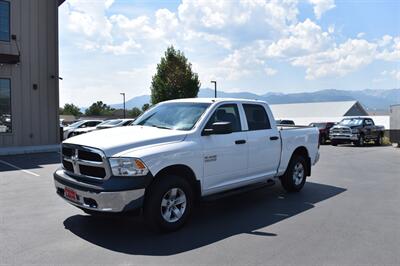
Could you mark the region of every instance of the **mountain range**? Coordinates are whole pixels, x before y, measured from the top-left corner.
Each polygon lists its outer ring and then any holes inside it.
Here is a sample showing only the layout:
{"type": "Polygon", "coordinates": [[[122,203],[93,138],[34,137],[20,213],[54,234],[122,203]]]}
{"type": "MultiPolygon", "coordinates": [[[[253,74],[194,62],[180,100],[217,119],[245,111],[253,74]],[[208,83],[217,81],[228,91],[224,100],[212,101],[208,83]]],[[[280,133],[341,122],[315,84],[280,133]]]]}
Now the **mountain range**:
{"type": "MultiPolygon", "coordinates": [[[[254,99],[263,100],[271,104],[303,103],[310,102],[344,101],[353,100],[358,100],[368,111],[380,111],[387,112],[390,105],[400,103],[400,88],[383,90],[379,89],[350,90],[339,90],[333,89],[325,90],[321,90],[313,92],[291,93],[268,93],[260,95],[247,92],[230,92],[218,91],[218,97],[254,99]]],[[[143,95],[132,98],[126,102],[126,108],[131,110],[134,106],[141,108],[142,105],[150,102],[150,95],[143,95]]],[[[199,91],[198,97],[210,98],[214,97],[214,90],[209,88],[204,88],[199,91]]],[[[123,103],[118,104],[112,104],[111,107],[118,109],[123,107],[123,103]]]]}

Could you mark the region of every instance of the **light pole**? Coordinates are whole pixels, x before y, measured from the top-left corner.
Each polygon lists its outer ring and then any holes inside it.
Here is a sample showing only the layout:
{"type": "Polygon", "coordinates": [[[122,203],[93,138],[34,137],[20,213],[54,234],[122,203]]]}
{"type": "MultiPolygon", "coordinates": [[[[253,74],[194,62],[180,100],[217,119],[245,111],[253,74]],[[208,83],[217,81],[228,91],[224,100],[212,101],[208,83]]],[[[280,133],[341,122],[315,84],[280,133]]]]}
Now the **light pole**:
{"type": "Polygon", "coordinates": [[[120,93],[123,97],[123,104],[124,118],[126,118],[126,114],[125,101],[125,93],[120,93]]]}
{"type": "Polygon", "coordinates": [[[215,98],[217,98],[217,81],[211,81],[211,83],[214,83],[215,93],[215,98]]]}

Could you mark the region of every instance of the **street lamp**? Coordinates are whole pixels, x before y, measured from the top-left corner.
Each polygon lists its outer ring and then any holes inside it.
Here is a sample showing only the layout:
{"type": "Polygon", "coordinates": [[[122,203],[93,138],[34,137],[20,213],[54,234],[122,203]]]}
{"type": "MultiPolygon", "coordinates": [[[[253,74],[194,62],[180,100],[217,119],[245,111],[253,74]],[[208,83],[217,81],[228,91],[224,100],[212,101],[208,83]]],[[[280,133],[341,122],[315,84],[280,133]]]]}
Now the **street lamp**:
{"type": "Polygon", "coordinates": [[[217,98],[217,81],[211,81],[211,83],[214,83],[215,93],[215,98],[217,98]]]}
{"type": "Polygon", "coordinates": [[[124,118],[126,118],[126,114],[125,101],[125,93],[120,93],[123,97],[123,104],[124,118]]]}

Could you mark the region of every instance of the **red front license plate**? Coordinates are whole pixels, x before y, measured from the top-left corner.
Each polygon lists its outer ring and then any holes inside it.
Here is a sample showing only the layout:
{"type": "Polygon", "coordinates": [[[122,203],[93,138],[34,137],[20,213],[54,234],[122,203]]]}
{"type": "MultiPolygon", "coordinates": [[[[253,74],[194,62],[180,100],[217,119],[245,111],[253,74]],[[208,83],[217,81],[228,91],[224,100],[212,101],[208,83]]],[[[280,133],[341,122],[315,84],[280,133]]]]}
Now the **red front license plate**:
{"type": "Polygon", "coordinates": [[[69,199],[73,201],[77,201],[77,195],[76,191],[75,191],[71,189],[66,187],[64,190],[64,196],[68,199],[69,199]]]}

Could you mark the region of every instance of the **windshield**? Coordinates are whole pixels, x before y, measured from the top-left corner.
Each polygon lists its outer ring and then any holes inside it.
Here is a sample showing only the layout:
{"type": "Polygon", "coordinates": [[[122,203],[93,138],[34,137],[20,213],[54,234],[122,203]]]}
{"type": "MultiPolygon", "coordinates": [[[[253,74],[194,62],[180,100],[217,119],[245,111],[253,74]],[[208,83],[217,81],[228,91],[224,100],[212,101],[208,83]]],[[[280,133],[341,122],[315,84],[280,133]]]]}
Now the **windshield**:
{"type": "Polygon", "coordinates": [[[205,111],[210,105],[209,103],[164,103],[166,104],[161,104],[149,110],[139,117],[134,121],[133,125],[151,126],[160,128],[180,130],[188,130],[192,129],[198,120],[205,111]]]}
{"type": "Polygon", "coordinates": [[[353,126],[357,126],[362,124],[363,120],[364,119],[354,118],[352,119],[343,119],[340,123],[340,125],[353,126]]]}
{"type": "Polygon", "coordinates": [[[122,120],[110,120],[106,121],[98,125],[98,126],[109,125],[116,125],[122,122],[122,120]]]}
{"type": "Polygon", "coordinates": [[[69,125],[69,127],[77,127],[84,123],[84,121],[78,121],[76,122],[75,122],[69,125]]]}

